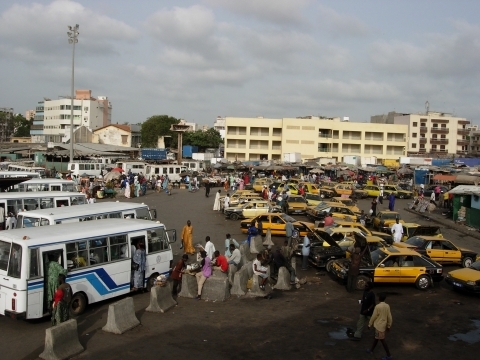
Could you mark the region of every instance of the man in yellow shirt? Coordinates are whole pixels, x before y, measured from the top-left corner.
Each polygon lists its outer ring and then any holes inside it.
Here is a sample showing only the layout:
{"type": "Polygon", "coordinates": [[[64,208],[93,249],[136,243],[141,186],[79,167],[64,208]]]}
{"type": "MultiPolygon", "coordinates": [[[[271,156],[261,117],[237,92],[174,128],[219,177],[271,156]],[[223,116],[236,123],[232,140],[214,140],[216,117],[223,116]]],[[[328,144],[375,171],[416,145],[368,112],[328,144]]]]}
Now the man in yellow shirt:
{"type": "Polygon", "coordinates": [[[448,192],[444,192],[443,195],[443,208],[448,208],[449,197],[449,193],[448,192]]]}
{"type": "Polygon", "coordinates": [[[367,353],[373,353],[374,350],[379,340],[380,340],[386,352],[387,356],[381,359],[389,360],[393,358],[385,341],[385,337],[386,331],[389,331],[392,325],[392,316],[390,310],[390,306],[385,303],[386,295],[384,292],[379,295],[379,304],[376,305],[372,316],[370,319],[368,327],[370,329],[373,324],[375,331],[375,338],[371,348],[367,349],[367,353]]]}

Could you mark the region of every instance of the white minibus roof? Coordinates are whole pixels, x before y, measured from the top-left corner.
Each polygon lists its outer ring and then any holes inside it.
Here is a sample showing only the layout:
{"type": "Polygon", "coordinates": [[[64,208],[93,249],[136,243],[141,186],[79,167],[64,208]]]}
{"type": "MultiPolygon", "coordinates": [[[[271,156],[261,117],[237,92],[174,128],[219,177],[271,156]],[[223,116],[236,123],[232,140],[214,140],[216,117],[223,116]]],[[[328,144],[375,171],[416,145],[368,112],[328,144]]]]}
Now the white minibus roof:
{"type": "Polygon", "coordinates": [[[70,183],[74,185],[76,185],[76,184],[73,180],[59,179],[55,179],[51,178],[47,179],[43,179],[35,178],[37,179],[32,179],[21,182],[20,184],[66,184],[70,183]]]}
{"type": "Polygon", "coordinates": [[[129,233],[161,227],[165,226],[159,222],[153,222],[149,220],[129,219],[105,219],[93,224],[95,226],[85,226],[85,223],[72,223],[59,225],[17,229],[0,232],[0,241],[6,241],[21,244],[25,244],[30,248],[39,247],[43,245],[51,245],[73,241],[86,240],[98,237],[129,233]]]}
{"type": "Polygon", "coordinates": [[[54,197],[60,198],[62,197],[81,196],[85,197],[85,194],[81,193],[74,192],[52,191],[35,191],[33,192],[18,192],[0,193],[0,199],[5,199],[9,200],[12,199],[33,198],[54,197]]]}

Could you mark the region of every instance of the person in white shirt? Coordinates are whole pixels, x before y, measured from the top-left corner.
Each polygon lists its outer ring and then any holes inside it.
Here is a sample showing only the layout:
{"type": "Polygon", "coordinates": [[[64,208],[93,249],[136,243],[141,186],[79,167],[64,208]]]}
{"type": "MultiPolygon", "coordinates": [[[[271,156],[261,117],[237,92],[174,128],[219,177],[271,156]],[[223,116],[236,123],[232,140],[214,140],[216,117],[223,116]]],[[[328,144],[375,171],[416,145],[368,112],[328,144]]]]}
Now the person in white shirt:
{"type": "Polygon", "coordinates": [[[237,266],[238,266],[241,260],[241,254],[240,250],[236,248],[234,244],[231,244],[229,249],[231,253],[230,257],[228,257],[228,264],[233,264],[237,266]]]}
{"type": "Polygon", "coordinates": [[[229,203],[230,197],[229,199],[229,194],[227,193],[224,199],[224,209],[226,209],[229,207],[229,203]]]}
{"type": "Polygon", "coordinates": [[[394,238],[394,242],[401,242],[401,241],[403,234],[403,228],[402,224],[399,223],[399,219],[397,217],[396,222],[392,227],[392,233],[394,238]]]}
{"type": "Polygon", "coordinates": [[[12,230],[16,228],[16,223],[17,223],[16,219],[12,213],[10,213],[12,212],[8,213],[8,216],[6,221],[6,225],[5,229],[8,230],[12,230]]]}
{"type": "Polygon", "coordinates": [[[213,259],[215,250],[216,250],[214,245],[210,240],[210,236],[206,236],[206,244],[204,248],[202,248],[207,254],[207,256],[211,259],[213,259]]]}
{"type": "Polygon", "coordinates": [[[257,258],[253,263],[253,272],[254,274],[259,276],[261,280],[261,282],[259,285],[260,289],[265,290],[265,284],[269,277],[268,270],[268,268],[261,265],[262,256],[261,254],[257,254],[257,258]]]}

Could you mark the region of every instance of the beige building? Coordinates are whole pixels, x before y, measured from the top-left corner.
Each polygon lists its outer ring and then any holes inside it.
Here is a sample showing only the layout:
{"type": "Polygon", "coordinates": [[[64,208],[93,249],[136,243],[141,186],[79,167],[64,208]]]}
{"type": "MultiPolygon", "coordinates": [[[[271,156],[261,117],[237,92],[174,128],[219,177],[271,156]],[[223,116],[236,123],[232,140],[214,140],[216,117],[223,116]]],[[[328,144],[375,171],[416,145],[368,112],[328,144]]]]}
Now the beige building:
{"type": "Polygon", "coordinates": [[[120,146],[133,147],[138,147],[141,140],[140,125],[125,125],[111,124],[98,129],[93,131],[93,135],[92,142],[96,143],[120,146]]]}
{"type": "Polygon", "coordinates": [[[289,118],[277,119],[255,118],[241,118],[227,117],[225,121],[225,157],[230,160],[249,161],[269,159],[281,160],[284,153],[301,153],[302,159],[307,159],[319,157],[332,157],[342,162],[344,156],[351,155],[369,157],[375,156],[379,161],[387,159],[399,159],[400,155],[404,157],[407,144],[408,125],[361,123],[342,121],[338,118],[327,119],[311,116],[303,118],[289,118]]]}
{"type": "Polygon", "coordinates": [[[463,155],[468,153],[470,143],[469,136],[470,131],[468,127],[471,122],[463,118],[455,117],[449,114],[429,111],[425,114],[408,114],[394,117],[394,124],[403,124],[409,126],[408,135],[409,139],[408,150],[408,155],[423,154],[429,154],[433,156],[452,154],[463,155]]]}

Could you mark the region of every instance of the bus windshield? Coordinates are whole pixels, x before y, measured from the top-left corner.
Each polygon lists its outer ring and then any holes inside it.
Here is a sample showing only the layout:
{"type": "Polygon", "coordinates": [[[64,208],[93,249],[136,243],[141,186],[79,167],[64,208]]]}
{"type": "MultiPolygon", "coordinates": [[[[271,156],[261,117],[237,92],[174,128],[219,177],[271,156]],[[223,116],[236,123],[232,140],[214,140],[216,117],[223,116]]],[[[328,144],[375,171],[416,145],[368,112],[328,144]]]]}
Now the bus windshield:
{"type": "Polygon", "coordinates": [[[7,271],[8,261],[10,254],[11,243],[6,242],[4,241],[0,241],[0,270],[7,271]]]}

